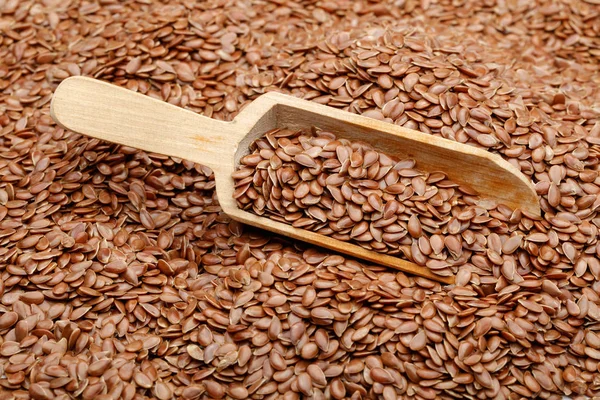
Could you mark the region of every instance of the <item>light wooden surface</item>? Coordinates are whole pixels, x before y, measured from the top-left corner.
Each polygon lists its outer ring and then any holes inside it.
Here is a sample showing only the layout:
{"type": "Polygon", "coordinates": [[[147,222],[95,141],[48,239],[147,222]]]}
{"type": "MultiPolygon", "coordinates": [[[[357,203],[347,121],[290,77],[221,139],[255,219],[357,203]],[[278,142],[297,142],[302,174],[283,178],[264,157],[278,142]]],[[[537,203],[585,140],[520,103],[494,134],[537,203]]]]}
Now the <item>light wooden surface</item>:
{"type": "Polygon", "coordinates": [[[261,96],[246,108],[231,122],[216,121],[158,100],[100,81],[83,77],[71,77],[61,83],[54,94],[51,106],[52,117],[60,126],[75,132],[111,142],[184,159],[205,165],[214,170],[219,201],[224,212],[238,221],[282,235],[406,272],[451,284],[454,277],[443,278],[431,273],[428,269],[395,257],[365,250],[359,246],[268,219],[239,209],[233,197],[234,184],[231,174],[242,156],[248,153],[249,144],[266,131],[275,127],[309,128],[313,126],[332,131],[341,137],[370,143],[376,148],[387,153],[415,159],[419,169],[429,171],[444,171],[453,181],[471,186],[483,197],[493,199],[514,208],[519,207],[535,215],[540,215],[538,199],[531,182],[514,167],[500,157],[483,150],[404,128],[278,93],[269,93],[261,96]]]}
{"type": "Polygon", "coordinates": [[[94,79],[82,77],[72,77],[62,82],[54,94],[51,105],[51,116],[60,125],[72,131],[108,141],[170,156],[178,157],[203,164],[213,169],[224,168],[232,168],[232,158],[223,156],[231,154],[231,144],[240,141],[244,134],[244,129],[235,129],[235,123],[218,121],[153,98],[94,79]]]}

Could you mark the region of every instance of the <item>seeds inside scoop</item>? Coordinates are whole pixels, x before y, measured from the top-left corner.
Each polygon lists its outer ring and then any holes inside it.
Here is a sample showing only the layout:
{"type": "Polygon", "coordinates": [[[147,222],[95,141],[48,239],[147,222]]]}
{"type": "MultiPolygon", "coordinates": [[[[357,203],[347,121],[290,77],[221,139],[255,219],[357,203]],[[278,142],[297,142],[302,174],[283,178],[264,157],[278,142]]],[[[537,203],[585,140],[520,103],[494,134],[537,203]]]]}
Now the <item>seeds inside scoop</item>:
{"type": "MultiPolygon", "coordinates": [[[[386,254],[402,256],[420,265],[426,265],[436,274],[446,276],[453,274],[453,268],[469,261],[472,251],[463,251],[465,241],[461,235],[469,228],[479,231],[494,218],[489,215],[496,207],[481,201],[470,188],[463,187],[446,178],[445,173],[420,171],[414,160],[397,158],[379,151],[368,144],[339,139],[333,133],[314,129],[314,133],[282,128],[271,130],[251,144],[250,153],[240,159],[240,165],[233,175],[235,186],[234,196],[239,207],[265,217],[340,240],[354,243],[366,249],[386,254]]],[[[514,239],[507,245],[513,252],[520,243],[520,239],[514,239]]]]}

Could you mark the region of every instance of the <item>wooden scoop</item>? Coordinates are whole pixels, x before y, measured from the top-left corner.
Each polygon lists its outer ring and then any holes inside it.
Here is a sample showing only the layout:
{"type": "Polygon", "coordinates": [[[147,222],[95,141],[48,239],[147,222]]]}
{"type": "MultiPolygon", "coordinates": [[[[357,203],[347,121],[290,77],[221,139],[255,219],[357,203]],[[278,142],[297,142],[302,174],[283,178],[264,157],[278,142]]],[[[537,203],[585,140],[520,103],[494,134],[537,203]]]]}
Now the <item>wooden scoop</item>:
{"type": "Polygon", "coordinates": [[[455,182],[472,187],[482,196],[514,208],[520,208],[532,214],[540,215],[538,199],[532,183],[513,166],[498,156],[477,148],[303,100],[273,92],[261,96],[248,106],[231,122],[217,121],[153,98],[91,78],[71,77],[62,82],[57,89],[52,100],[51,115],[60,126],[71,131],[115,143],[192,161],[209,167],[214,171],[218,198],[223,211],[235,220],[302,241],[393,268],[446,283],[453,283],[453,277],[439,277],[428,269],[392,256],[369,251],[360,246],[294,227],[239,209],[233,197],[234,182],[231,176],[241,157],[249,153],[249,145],[264,133],[276,127],[286,127],[294,129],[309,129],[314,126],[335,133],[339,138],[370,143],[376,149],[391,155],[416,160],[416,168],[425,171],[442,171],[455,182]]]}

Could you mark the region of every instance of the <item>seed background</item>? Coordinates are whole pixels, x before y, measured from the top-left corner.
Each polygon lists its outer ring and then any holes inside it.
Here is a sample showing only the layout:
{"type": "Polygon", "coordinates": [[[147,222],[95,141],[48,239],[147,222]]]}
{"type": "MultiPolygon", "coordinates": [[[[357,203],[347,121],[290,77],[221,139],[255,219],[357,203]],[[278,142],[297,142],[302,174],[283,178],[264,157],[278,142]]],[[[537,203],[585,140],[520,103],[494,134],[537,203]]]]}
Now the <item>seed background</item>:
{"type": "Polygon", "coordinates": [[[599,291],[598,199],[600,14],[598,1],[285,1],[141,1],[0,0],[0,367],[3,398],[67,399],[152,398],[354,398],[401,397],[554,398],[597,394],[600,382],[599,291]],[[454,288],[309,249],[300,249],[230,221],[219,209],[210,170],[200,165],[104,143],[56,128],[48,113],[53,88],[70,75],[92,76],[227,121],[260,93],[276,90],[489,149],[517,166],[535,182],[545,216],[540,222],[524,217],[506,221],[523,240],[514,254],[501,253],[509,235],[484,236],[478,265],[465,265],[454,288]],[[515,260],[508,271],[490,261],[498,256],[515,260]],[[442,88],[451,98],[448,111],[439,106],[442,88]]]}

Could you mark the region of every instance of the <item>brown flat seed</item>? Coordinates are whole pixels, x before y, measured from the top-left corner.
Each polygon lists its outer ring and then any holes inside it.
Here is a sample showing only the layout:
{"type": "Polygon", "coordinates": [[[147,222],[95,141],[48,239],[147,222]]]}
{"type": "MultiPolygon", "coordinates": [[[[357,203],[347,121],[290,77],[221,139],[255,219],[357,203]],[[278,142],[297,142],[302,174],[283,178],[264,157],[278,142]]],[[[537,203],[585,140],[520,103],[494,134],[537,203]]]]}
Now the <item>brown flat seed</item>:
{"type": "Polygon", "coordinates": [[[21,350],[19,343],[11,341],[5,341],[0,347],[0,354],[6,357],[7,357],[11,356],[20,352],[21,350]]]}
{"type": "Polygon", "coordinates": [[[385,370],[381,368],[372,368],[370,374],[372,379],[376,382],[384,384],[389,384],[394,382],[394,380],[392,376],[385,370]]]}
{"type": "Polygon", "coordinates": [[[600,360],[600,350],[594,349],[596,348],[586,347],[585,350],[585,354],[590,357],[596,360],[600,360]]]}
{"type": "Polygon", "coordinates": [[[276,307],[281,306],[286,303],[287,299],[284,295],[276,294],[278,295],[271,296],[264,304],[265,307],[276,307]]]}
{"type": "Polygon", "coordinates": [[[44,295],[40,292],[30,292],[23,294],[20,296],[20,300],[26,303],[31,304],[41,304],[44,300],[44,295]]]}
{"type": "Polygon", "coordinates": [[[52,391],[48,388],[41,385],[37,383],[35,383],[30,386],[29,390],[29,394],[33,399],[40,400],[49,400],[54,398],[54,395],[52,391]]]}
{"type": "Polygon", "coordinates": [[[511,254],[513,253],[520,247],[521,243],[521,237],[517,235],[513,236],[504,243],[502,247],[502,252],[505,254],[511,254]]]}
{"type": "Polygon", "coordinates": [[[142,372],[136,372],[133,374],[133,378],[136,384],[143,388],[150,389],[153,385],[153,383],[149,376],[142,372]]]}
{"type": "Polygon", "coordinates": [[[408,231],[411,236],[415,238],[420,238],[423,233],[421,225],[417,216],[416,215],[412,215],[409,219],[408,226],[408,231]]]}
{"type": "Polygon", "coordinates": [[[92,376],[100,376],[109,368],[111,364],[111,360],[109,359],[102,359],[104,360],[99,360],[89,365],[88,370],[88,374],[92,376]]]}
{"type": "Polygon", "coordinates": [[[14,312],[5,312],[0,318],[0,329],[6,329],[12,327],[18,320],[18,314],[14,312]]]}
{"type": "Polygon", "coordinates": [[[313,309],[312,309],[310,313],[312,317],[320,319],[333,319],[334,315],[326,308],[322,307],[317,307],[313,309]]]}
{"type": "Polygon", "coordinates": [[[225,390],[221,384],[215,381],[211,380],[208,380],[204,382],[206,389],[207,394],[213,398],[218,399],[223,398],[225,395],[225,390]]]}
{"type": "Polygon", "coordinates": [[[130,60],[128,64],[126,65],[125,69],[128,74],[135,74],[140,68],[142,63],[141,62],[141,58],[139,57],[134,57],[134,58],[130,60]]]}
{"type": "Polygon", "coordinates": [[[153,389],[153,391],[156,397],[161,400],[166,400],[172,398],[173,394],[171,388],[166,383],[162,382],[157,382],[153,389]]]}
{"type": "Polygon", "coordinates": [[[314,385],[324,386],[327,384],[327,380],[325,375],[323,371],[318,365],[312,364],[307,367],[307,372],[310,376],[314,385]]]}
{"type": "Polygon", "coordinates": [[[299,391],[306,396],[311,396],[313,392],[312,384],[313,386],[312,380],[309,374],[307,373],[302,373],[298,376],[297,381],[297,386],[299,391]]]}
{"type": "Polygon", "coordinates": [[[235,399],[244,399],[248,398],[248,390],[244,387],[240,385],[233,385],[229,387],[228,392],[229,396],[230,396],[235,399]]]}

